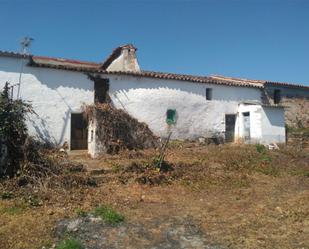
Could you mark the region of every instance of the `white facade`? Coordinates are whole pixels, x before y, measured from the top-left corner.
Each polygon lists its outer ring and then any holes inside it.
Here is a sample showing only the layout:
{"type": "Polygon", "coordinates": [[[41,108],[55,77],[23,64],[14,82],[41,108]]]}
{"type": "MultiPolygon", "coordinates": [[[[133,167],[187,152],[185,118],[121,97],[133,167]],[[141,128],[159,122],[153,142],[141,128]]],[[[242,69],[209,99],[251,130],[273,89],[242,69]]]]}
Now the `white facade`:
{"type": "MultiPolygon", "coordinates": [[[[224,138],[226,129],[225,114],[236,114],[235,133],[235,140],[244,136],[242,112],[250,112],[250,134],[252,141],[264,143],[285,141],[285,135],[283,109],[261,107],[261,88],[249,87],[231,86],[215,84],[195,83],[187,81],[154,78],[121,74],[101,74],[101,78],[108,78],[110,86],[109,93],[115,106],[124,109],[131,115],[140,121],[148,124],[150,128],[156,135],[165,137],[172,130],[172,139],[196,139],[202,137],[219,137],[224,138]],[[168,109],[176,109],[176,124],[168,126],[166,122],[166,113],[168,109]],[[212,88],[212,100],[206,100],[206,88],[212,88]],[[247,102],[253,103],[250,105],[242,104],[247,102]]],[[[38,67],[24,66],[22,76],[21,95],[23,99],[31,102],[38,116],[32,115],[29,119],[29,130],[31,134],[37,136],[44,141],[48,141],[59,146],[66,142],[70,145],[71,135],[71,113],[80,113],[82,104],[94,104],[94,82],[89,79],[85,73],[65,70],[38,67]]],[[[21,65],[21,58],[0,57],[0,89],[7,81],[11,84],[18,84],[21,65]]],[[[96,151],[90,145],[89,151],[96,151]]],[[[89,132],[91,135],[91,126],[89,132]]]]}
{"type": "MultiPolygon", "coordinates": [[[[50,142],[56,145],[61,145],[66,141],[70,145],[70,135],[71,113],[76,113],[81,112],[81,107],[83,103],[88,104],[93,104],[94,98],[93,82],[89,80],[85,74],[76,72],[61,70],[57,70],[45,68],[39,68],[24,66],[22,75],[20,96],[25,100],[31,103],[37,115],[31,115],[28,126],[30,134],[38,137],[44,141],[50,142]]],[[[16,85],[19,81],[19,77],[21,68],[21,59],[5,57],[0,57],[0,89],[4,88],[5,82],[16,85]]],[[[14,94],[16,98],[17,87],[14,87],[14,94]]]]}
{"type": "Polygon", "coordinates": [[[275,143],[273,142],[281,143],[285,143],[286,139],[285,122],[284,114],[284,110],[283,108],[279,108],[273,107],[267,106],[269,107],[263,107],[261,111],[261,119],[263,120],[261,129],[262,135],[262,139],[260,142],[264,144],[275,143]]]}
{"type": "Polygon", "coordinates": [[[263,106],[259,104],[243,104],[242,102],[239,106],[236,124],[236,129],[235,133],[239,139],[245,142],[252,143],[259,143],[263,144],[276,143],[285,143],[286,138],[285,131],[284,108],[280,107],[263,106]],[[244,114],[249,114],[250,132],[250,140],[246,141],[245,136],[246,138],[245,123],[245,118],[244,114]]]}
{"type": "Polygon", "coordinates": [[[243,101],[255,101],[259,104],[261,94],[259,88],[240,87],[188,82],[182,81],[144,78],[129,76],[114,76],[106,75],[110,80],[110,95],[117,108],[125,108],[127,112],[141,121],[147,123],[152,131],[159,136],[167,136],[170,131],[172,131],[172,139],[195,139],[201,137],[224,136],[225,128],[225,114],[237,114],[239,103],[243,101]],[[168,109],[176,109],[177,120],[176,124],[169,127],[166,122],[166,113],[168,109]],[[205,100],[206,88],[212,88],[212,100],[205,100]]]}

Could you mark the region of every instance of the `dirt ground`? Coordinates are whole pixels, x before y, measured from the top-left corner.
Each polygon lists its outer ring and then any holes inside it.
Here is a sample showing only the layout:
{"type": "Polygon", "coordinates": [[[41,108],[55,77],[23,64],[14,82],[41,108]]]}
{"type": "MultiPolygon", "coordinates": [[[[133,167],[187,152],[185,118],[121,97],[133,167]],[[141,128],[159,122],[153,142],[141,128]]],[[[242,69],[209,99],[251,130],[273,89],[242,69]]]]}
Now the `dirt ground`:
{"type": "MultiPolygon", "coordinates": [[[[159,153],[155,150],[151,150],[124,152],[118,155],[107,155],[97,159],[90,159],[84,152],[76,152],[69,155],[70,160],[81,163],[86,166],[88,171],[77,173],[91,176],[97,183],[97,186],[79,186],[67,188],[50,188],[43,183],[36,188],[25,186],[18,192],[9,192],[3,181],[0,186],[0,249],[24,249],[49,248],[60,239],[55,229],[57,223],[62,220],[76,218],[80,212],[89,212],[99,205],[107,204],[124,215],[126,227],[130,224],[138,224],[146,231],[154,231],[148,240],[155,240],[155,226],[170,227],[171,223],[189,220],[197,227],[208,241],[223,248],[281,248],[305,249],[309,247],[309,150],[283,146],[280,150],[270,151],[255,146],[225,145],[211,145],[205,146],[192,143],[172,142],[167,151],[166,160],[173,170],[162,173],[150,166],[159,153]]],[[[207,248],[199,245],[190,248],[207,248]]]]}

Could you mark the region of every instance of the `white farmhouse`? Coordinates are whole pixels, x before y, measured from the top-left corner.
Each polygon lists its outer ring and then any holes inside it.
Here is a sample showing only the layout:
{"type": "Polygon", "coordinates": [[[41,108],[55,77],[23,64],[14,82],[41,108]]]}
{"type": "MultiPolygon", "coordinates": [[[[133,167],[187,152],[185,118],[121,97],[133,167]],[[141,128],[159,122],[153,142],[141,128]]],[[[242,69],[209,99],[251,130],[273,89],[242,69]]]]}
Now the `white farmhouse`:
{"type": "MultiPolygon", "coordinates": [[[[94,155],[93,142],[90,135],[94,132],[83,118],[80,107],[84,104],[91,104],[104,101],[104,92],[108,91],[113,103],[117,108],[121,108],[140,121],[147,123],[149,127],[156,135],[164,137],[172,130],[172,139],[186,139],[209,138],[228,142],[241,141],[259,143],[285,142],[285,129],[284,108],[277,103],[273,104],[265,100],[265,90],[266,82],[262,81],[230,78],[219,76],[213,76],[207,77],[147,71],[141,70],[136,57],[136,48],[130,44],[116,48],[104,63],[92,63],[65,59],[53,58],[0,51],[0,89],[4,86],[5,82],[15,85],[13,94],[16,98],[19,81],[21,98],[31,102],[37,114],[29,119],[29,130],[31,134],[37,136],[43,140],[60,146],[66,141],[71,149],[88,149],[94,155]]],[[[302,86],[295,86],[305,90],[307,95],[309,88],[302,86]]],[[[268,82],[273,87],[281,84],[268,82]]]]}

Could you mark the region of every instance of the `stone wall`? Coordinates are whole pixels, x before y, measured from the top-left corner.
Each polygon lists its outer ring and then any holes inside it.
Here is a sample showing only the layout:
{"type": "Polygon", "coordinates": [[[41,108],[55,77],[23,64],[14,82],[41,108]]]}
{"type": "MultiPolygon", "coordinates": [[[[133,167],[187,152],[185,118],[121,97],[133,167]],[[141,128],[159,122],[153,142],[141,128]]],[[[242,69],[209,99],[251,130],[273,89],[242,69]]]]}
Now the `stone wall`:
{"type": "Polygon", "coordinates": [[[282,98],[282,103],[285,107],[285,114],[286,124],[290,127],[298,128],[305,127],[309,127],[309,99],[303,98],[282,98]]]}
{"type": "Polygon", "coordinates": [[[270,84],[265,86],[265,90],[263,94],[263,100],[264,104],[274,105],[274,90],[280,90],[281,99],[278,105],[281,105],[285,107],[285,121],[287,126],[295,128],[305,127],[309,127],[309,88],[305,87],[296,87],[286,86],[270,85],[270,84]]]}

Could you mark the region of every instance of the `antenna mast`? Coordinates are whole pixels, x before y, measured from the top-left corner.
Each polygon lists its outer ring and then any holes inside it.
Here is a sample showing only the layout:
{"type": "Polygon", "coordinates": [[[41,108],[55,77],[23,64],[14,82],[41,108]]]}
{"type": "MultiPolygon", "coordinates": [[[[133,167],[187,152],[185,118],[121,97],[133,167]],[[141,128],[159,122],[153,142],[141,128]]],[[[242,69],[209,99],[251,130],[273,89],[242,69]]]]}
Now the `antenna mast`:
{"type": "Polygon", "coordinates": [[[21,47],[21,52],[22,56],[21,63],[21,68],[19,77],[18,88],[17,95],[17,99],[19,99],[20,95],[21,82],[22,76],[24,65],[24,57],[29,54],[28,51],[29,47],[30,49],[31,44],[34,39],[30,37],[26,36],[27,37],[24,37],[20,43],[21,47]]]}

